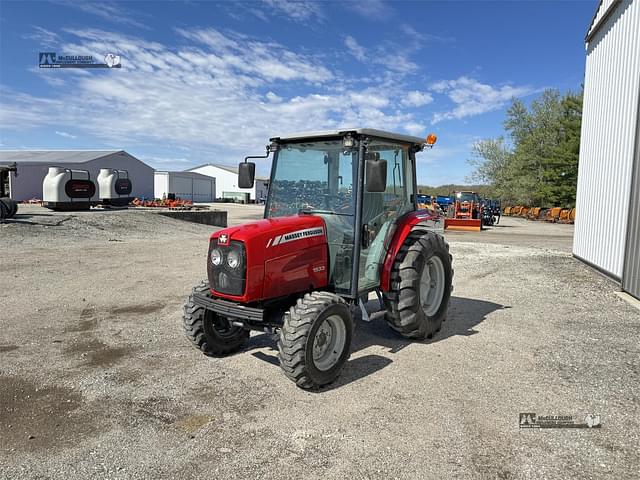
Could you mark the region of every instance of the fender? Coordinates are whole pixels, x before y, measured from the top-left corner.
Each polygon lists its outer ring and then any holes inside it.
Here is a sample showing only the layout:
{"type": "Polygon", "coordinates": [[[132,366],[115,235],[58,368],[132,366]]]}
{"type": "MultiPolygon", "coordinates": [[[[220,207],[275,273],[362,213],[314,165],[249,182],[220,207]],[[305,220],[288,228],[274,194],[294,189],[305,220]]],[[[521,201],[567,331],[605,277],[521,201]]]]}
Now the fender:
{"type": "Polygon", "coordinates": [[[395,224],[392,239],[387,249],[387,253],[383,265],[380,282],[380,289],[384,292],[390,292],[391,272],[394,261],[400,249],[404,243],[408,235],[414,230],[428,230],[440,234],[444,231],[444,218],[434,214],[427,210],[418,210],[409,212],[398,219],[395,224]]]}

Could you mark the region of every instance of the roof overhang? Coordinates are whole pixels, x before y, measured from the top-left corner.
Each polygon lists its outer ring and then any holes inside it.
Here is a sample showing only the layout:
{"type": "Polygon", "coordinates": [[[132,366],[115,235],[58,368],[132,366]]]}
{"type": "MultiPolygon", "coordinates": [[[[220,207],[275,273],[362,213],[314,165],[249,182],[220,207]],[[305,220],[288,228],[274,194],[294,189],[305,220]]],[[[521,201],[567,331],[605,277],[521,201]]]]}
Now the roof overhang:
{"type": "Polygon", "coordinates": [[[603,0],[600,0],[597,7],[585,37],[585,43],[589,43],[591,40],[606,22],[620,4],[622,0],[613,0],[607,9],[599,19],[597,22],[598,14],[603,6],[603,0]]]}

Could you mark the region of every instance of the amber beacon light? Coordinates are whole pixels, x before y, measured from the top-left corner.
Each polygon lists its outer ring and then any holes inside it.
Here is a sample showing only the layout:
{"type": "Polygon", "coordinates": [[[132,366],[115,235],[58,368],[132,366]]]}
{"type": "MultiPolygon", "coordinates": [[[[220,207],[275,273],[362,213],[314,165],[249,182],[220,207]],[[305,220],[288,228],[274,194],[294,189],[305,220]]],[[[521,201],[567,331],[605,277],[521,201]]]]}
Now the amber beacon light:
{"type": "Polygon", "coordinates": [[[437,136],[435,134],[431,133],[426,137],[425,142],[425,144],[431,147],[435,144],[437,140],[437,136]]]}

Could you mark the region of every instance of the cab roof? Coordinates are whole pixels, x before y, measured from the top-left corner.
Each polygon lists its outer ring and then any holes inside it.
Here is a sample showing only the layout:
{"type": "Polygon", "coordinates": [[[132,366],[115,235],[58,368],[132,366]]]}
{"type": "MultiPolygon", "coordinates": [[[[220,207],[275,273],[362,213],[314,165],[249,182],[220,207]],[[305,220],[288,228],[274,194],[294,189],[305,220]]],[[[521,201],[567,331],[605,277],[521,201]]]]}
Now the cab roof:
{"type": "Polygon", "coordinates": [[[357,134],[393,140],[404,143],[421,145],[425,143],[425,139],[418,137],[395,133],[376,129],[366,128],[343,128],[345,129],[318,131],[302,132],[273,137],[269,141],[293,141],[310,139],[334,137],[340,137],[349,132],[357,134]]]}

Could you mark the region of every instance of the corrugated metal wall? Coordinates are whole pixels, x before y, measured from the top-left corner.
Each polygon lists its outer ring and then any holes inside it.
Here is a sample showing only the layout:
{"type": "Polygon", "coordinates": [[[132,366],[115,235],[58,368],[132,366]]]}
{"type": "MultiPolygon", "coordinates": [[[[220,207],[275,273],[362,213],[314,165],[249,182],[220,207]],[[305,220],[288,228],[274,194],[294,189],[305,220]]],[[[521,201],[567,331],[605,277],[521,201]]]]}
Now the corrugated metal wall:
{"type": "Polygon", "coordinates": [[[640,79],[640,0],[626,0],[621,2],[588,44],[585,77],[585,85],[577,195],[577,212],[573,251],[575,255],[593,264],[616,278],[622,278],[628,219],[640,79]]]}
{"type": "Polygon", "coordinates": [[[623,278],[622,287],[625,290],[640,300],[640,98],[638,104],[638,113],[636,129],[635,161],[631,192],[630,211],[629,216],[623,278]]]}
{"type": "Polygon", "coordinates": [[[592,27],[598,24],[599,22],[614,2],[616,0],[602,0],[596,13],[593,20],[592,27]]]}

